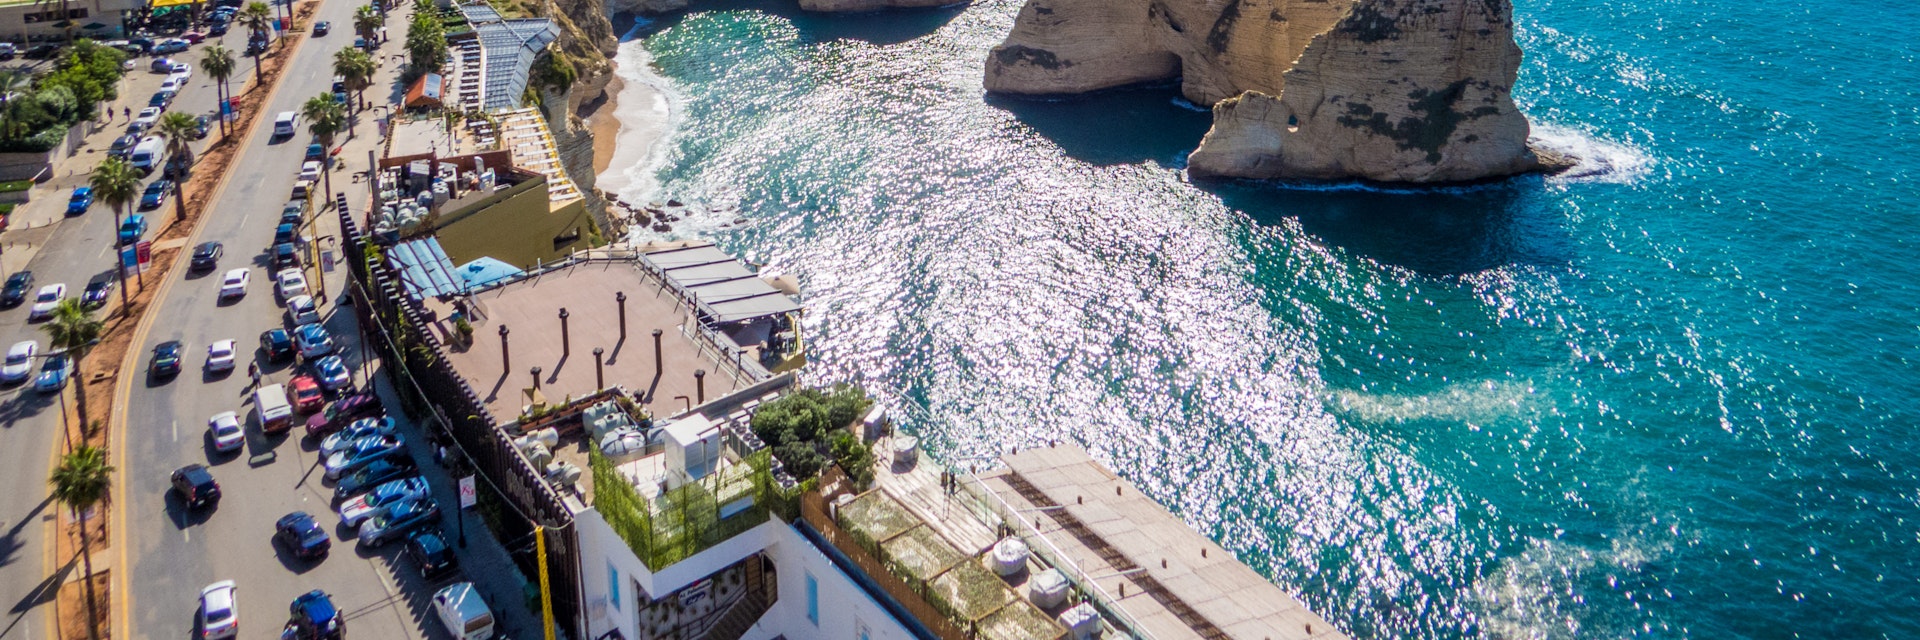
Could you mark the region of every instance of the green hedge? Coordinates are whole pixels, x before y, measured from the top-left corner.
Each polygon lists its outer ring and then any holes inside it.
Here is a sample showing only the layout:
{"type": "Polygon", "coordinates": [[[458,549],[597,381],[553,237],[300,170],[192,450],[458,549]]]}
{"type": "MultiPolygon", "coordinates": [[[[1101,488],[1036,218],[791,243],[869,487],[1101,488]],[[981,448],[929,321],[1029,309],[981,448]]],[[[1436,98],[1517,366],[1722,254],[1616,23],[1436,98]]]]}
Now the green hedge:
{"type": "Polygon", "coordinates": [[[0,193],[25,191],[32,187],[34,183],[30,180],[16,180],[10,181],[0,182],[0,193]]]}

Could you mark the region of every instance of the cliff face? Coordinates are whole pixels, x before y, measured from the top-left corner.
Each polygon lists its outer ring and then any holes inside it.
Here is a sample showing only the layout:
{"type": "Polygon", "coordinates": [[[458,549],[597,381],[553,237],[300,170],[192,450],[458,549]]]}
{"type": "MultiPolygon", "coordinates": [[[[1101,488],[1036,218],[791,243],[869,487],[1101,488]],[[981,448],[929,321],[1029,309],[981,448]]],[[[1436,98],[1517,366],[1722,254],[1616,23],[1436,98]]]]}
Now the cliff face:
{"type": "Polygon", "coordinates": [[[1512,38],[1511,6],[1498,0],[1028,0],[1007,40],[988,56],[985,85],[990,92],[1032,95],[1075,93],[1179,76],[1185,96],[1196,103],[1214,105],[1215,125],[1189,160],[1189,173],[1199,177],[1323,179],[1355,178],[1412,183],[1469,181],[1538,170],[1541,162],[1525,143],[1530,127],[1510,97],[1522,53],[1512,38]]]}

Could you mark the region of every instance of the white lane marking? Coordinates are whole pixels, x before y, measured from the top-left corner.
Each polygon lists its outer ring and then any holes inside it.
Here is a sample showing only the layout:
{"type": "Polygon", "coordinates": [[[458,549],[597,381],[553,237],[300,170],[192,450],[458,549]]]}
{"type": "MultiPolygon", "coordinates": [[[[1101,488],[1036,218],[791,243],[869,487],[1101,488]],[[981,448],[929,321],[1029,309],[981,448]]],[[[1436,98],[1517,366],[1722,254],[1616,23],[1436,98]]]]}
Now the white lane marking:
{"type": "Polygon", "coordinates": [[[177,420],[172,422],[171,429],[172,437],[175,442],[179,441],[178,440],[178,425],[177,420]]]}
{"type": "Polygon", "coordinates": [[[183,541],[190,542],[190,527],[181,529],[183,536],[183,541]]]}

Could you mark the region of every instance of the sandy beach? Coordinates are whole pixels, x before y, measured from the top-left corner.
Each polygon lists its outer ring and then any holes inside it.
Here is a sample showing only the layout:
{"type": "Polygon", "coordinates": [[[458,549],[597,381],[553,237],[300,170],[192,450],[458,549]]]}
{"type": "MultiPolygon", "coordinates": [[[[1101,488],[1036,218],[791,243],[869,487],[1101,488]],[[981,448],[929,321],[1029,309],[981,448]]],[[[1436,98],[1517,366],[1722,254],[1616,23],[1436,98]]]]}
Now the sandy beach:
{"type": "Polygon", "coordinates": [[[657,185],[653,176],[664,156],[665,145],[660,144],[674,129],[676,116],[670,85],[652,70],[650,54],[637,42],[625,42],[612,61],[615,79],[609,84],[607,101],[588,117],[587,124],[595,136],[595,164],[597,188],[630,202],[645,201],[657,185]]]}

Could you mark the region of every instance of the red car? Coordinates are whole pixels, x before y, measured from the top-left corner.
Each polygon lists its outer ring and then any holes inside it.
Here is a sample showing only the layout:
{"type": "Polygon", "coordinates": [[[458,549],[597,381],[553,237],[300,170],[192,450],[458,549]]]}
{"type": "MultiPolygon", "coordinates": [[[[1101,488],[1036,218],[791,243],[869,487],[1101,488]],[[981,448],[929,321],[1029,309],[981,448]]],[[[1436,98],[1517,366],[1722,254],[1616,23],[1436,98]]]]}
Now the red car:
{"type": "Polygon", "coordinates": [[[198,44],[204,41],[207,35],[197,32],[188,32],[180,35],[180,39],[186,40],[188,42],[194,44],[198,44]]]}
{"type": "Polygon", "coordinates": [[[312,376],[306,375],[301,375],[293,378],[290,383],[293,396],[292,400],[296,411],[300,413],[310,413],[320,410],[325,402],[320,386],[312,376]]]}

